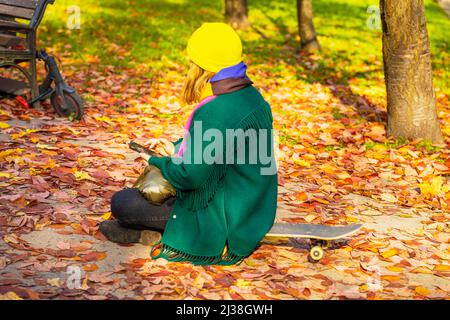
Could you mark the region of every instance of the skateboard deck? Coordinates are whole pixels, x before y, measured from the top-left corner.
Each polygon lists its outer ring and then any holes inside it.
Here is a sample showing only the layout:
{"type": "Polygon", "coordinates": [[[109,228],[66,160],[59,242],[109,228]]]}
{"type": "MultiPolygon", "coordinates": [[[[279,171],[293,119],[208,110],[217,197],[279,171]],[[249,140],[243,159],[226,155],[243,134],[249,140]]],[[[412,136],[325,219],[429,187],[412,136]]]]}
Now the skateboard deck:
{"type": "Polygon", "coordinates": [[[313,240],[315,243],[311,245],[309,256],[312,262],[317,262],[321,260],[324,255],[324,250],[331,246],[331,241],[346,237],[358,231],[362,226],[362,224],[354,224],[343,226],[329,226],[317,224],[304,224],[282,223],[275,223],[266,235],[266,237],[289,238],[305,238],[313,240]]]}
{"type": "Polygon", "coordinates": [[[359,230],[363,226],[360,224],[354,224],[343,226],[330,226],[315,224],[304,224],[282,223],[275,223],[271,229],[266,235],[266,237],[283,237],[304,238],[324,240],[334,240],[348,236],[359,230]]]}

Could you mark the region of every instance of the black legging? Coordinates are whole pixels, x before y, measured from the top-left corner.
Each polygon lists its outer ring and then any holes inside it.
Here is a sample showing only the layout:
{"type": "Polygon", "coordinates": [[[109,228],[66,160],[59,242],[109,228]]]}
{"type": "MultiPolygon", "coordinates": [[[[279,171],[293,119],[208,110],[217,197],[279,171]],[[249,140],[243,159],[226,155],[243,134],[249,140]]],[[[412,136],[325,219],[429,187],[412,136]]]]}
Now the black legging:
{"type": "Polygon", "coordinates": [[[153,205],[146,199],[142,195],[137,188],[128,188],[123,190],[116,192],[111,199],[111,210],[112,214],[122,226],[129,228],[140,230],[150,229],[154,230],[163,231],[170,216],[175,199],[175,197],[172,197],[166,200],[161,206],[153,205]]]}

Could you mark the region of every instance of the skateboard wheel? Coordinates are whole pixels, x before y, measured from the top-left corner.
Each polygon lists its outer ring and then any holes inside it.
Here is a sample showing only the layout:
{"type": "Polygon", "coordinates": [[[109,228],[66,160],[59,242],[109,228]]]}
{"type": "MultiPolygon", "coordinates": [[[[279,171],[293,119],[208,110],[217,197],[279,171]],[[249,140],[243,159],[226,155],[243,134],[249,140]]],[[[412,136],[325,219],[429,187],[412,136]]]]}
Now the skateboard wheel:
{"type": "Polygon", "coordinates": [[[315,261],[317,261],[321,260],[324,254],[324,253],[323,249],[319,246],[315,246],[311,248],[310,253],[310,257],[315,261]]]}

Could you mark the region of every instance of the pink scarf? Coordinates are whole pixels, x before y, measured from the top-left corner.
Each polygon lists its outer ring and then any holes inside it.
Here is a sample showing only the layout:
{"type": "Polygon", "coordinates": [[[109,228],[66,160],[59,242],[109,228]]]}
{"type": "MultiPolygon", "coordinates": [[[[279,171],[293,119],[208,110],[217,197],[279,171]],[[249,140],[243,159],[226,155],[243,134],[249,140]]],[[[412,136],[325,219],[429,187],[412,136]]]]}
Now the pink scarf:
{"type": "Polygon", "coordinates": [[[184,137],[177,154],[181,158],[186,149],[187,145],[187,144],[186,140],[189,133],[189,131],[194,115],[195,111],[205,104],[213,100],[217,96],[213,95],[207,97],[200,102],[194,109],[191,113],[184,128],[184,137]]]}

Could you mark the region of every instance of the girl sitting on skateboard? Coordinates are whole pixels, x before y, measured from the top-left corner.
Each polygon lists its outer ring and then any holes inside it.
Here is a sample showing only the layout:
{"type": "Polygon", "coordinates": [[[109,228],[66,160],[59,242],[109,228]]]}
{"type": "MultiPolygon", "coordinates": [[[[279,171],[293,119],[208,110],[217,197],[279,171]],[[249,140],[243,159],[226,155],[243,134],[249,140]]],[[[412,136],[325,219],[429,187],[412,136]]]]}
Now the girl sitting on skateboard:
{"type": "Polygon", "coordinates": [[[270,107],[246,75],[247,66],[242,60],[242,46],[238,34],[225,23],[205,23],[193,33],[187,44],[187,52],[191,62],[181,97],[188,104],[197,103],[186,124],[184,137],[173,143],[163,139],[152,139],[150,146],[164,156],[141,155],[148,163],[157,167],[176,190],[176,197],[169,198],[162,206],[151,205],[141,194],[138,189],[128,188],[114,194],[111,201],[112,215],[117,219],[103,222],[99,229],[109,240],[120,243],[131,243],[158,244],[153,252],[153,258],[162,257],[171,261],[190,261],[195,264],[234,264],[252,253],[273,224],[277,205],[277,175],[273,152],[272,114],[270,107]],[[269,162],[262,159],[261,152],[268,156],[269,162]],[[205,143],[201,140],[211,141],[212,133],[214,142],[205,143]],[[206,159],[206,155],[211,155],[213,161],[206,159]],[[163,231],[161,242],[159,233],[154,231],[163,231]],[[236,160],[242,153],[244,157],[236,160]],[[214,143],[214,152],[210,152],[214,143]]]}

